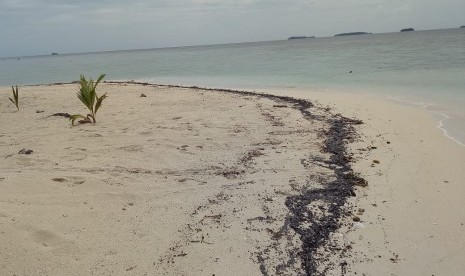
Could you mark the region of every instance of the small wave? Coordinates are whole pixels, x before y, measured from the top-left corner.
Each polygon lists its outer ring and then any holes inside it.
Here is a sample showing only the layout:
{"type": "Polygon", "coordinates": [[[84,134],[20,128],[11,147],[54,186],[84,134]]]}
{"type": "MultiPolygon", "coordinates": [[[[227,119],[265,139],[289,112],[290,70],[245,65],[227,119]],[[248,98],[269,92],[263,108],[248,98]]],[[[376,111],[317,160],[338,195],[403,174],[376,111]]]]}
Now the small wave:
{"type": "Polygon", "coordinates": [[[393,101],[408,105],[415,106],[419,107],[433,114],[439,115],[441,119],[439,121],[437,126],[443,133],[443,135],[461,146],[465,146],[465,144],[450,134],[445,125],[445,121],[453,119],[446,112],[442,111],[434,110],[434,108],[439,106],[437,103],[416,101],[408,100],[402,97],[397,96],[397,97],[390,95],[385,95],[385,97],[393,101]]]}
{"type": "Polygon", "coordinates": [[[437,111],[429,111],[431,112],[438,115],[442,117],[443,118],[439,120],[437,127],[442,130],[442,131],[445,136],[461,146],[465,146],[465,144],[460,141],[449,134],[444,124],[444,122],[451,119],[451,117],[447,114],[443,112],[437,111]]]}

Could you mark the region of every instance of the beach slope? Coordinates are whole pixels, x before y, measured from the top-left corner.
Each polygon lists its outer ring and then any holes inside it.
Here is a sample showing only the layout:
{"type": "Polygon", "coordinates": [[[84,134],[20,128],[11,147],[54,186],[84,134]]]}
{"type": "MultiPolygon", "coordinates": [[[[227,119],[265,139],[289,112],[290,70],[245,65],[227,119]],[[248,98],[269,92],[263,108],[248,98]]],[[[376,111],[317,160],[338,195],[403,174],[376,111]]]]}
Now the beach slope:
{"type": "MultiPolygon", "coordinates": [[[[329,109],[317,107],[310,102],[287,97],[237,92],[128,83],[102,83],[99,92],[108,95],[97,115],[97,123],[72,126],[64,115],[87,112],[76,96],[77,84],[27,86],[20,88],[20,111],[5,101],[1,102],[0,164],[2,168],[0,178],[1,274],[12,275],[241,275],[309,274],[331,266],[338,270],[347,253],[333,233],[351,217],[345,205],[348,198],[354,195],[353,184],[361,181],[351,171],[346,145],[356,138],[354,127],[361,122],[332,114],[329,109]]],[[[10,88],[2,88],[1,95],[7,97],[10,88]]]]}
{"type": "MultiPolygon", "coordinates": [[[[87,112],[76,96],[78,84],[57,84],[20,87],[20,111],[6,100],[0,102],[0,259],[0,275],[356,275],[458,275],[464,270],[465,246],[465,188],[465,149],[444,136],[436,126],[434,116],[422,110],[394,103],[360,96],[336,93],[275,93],[269,94],[131,83],[107,83],[101,83],[99,94],[107,93],[107,97],[97,115],[97,123],[72,126],[66,115],[87,112]]],[[[10,96],[11,88],[0,88],[2,99],[10,96]]]]}

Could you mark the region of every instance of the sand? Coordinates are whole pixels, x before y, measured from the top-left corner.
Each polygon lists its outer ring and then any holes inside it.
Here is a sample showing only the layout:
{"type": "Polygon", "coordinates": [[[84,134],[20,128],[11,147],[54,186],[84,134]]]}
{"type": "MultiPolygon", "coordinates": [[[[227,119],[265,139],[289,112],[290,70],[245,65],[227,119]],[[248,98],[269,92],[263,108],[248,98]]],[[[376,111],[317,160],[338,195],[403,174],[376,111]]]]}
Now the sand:
{"type": "Polygon", "coordinates": [[[350,275],[355,273],[370,275],[461,275],[465,269],[465,209],[462,204],[465,200],[465,148],[443,135],[438,123],[440,118],[419,108],[401,104],[383,99],[353,94],[311,92],[294,92],[285,93],[297,97],[306,97],[333,108],[334,112],[340,112],[344,115],[361,119],[365,123],[359,129],[361,139],[350,147],[357,157],[353,167],[355,171],[360,171],[369,184],[365,189],[358,189],[357,196],[353,207],[357,210],[361,208],[365,210],[361,216],[363,225],[356,225],[356,230],[347,232],[346,240],[352,244],[353,255],[350,275]]]}
{"type": "MultiPolygon", "coordinates": [[[[152,85],[104,83],[99,90],[108,96],[97,116],[97,124],[85,124],[72,127],[66,117],[50,115],[57,113],[83,113],[87,112],[75,95],[77,84],[29,86],[20,88],[20,111],[6,100],[0,102],[0,260],[0,275],[303,275],[307,274],[346,275],[458,275],[465,267],[465,212],[461,205],[465,198],[464,179],[465,149],[447,139],[435,125],[433,116],[423,111],[393,103],[349,95],[312,93],[309,97],[314,106],[287,98],[265,97],[256,95],[152,85]],[[368,181],[368,185],[357,186],[355,180],[346,177],[352,168],[368,181]],[[340,112],[344,117],[361,119],[364,124],[335,115],[340,112]],[[23,149],[33,150],[32,154],[18,154],[23,149]],[[329,189],[340,183],[341,190],[329,189]]],[[[10,96],[10,88],[0,88],[2,99],[10,96]]],[[[294,92],[291,96],[305,96],[294,92]]]]}

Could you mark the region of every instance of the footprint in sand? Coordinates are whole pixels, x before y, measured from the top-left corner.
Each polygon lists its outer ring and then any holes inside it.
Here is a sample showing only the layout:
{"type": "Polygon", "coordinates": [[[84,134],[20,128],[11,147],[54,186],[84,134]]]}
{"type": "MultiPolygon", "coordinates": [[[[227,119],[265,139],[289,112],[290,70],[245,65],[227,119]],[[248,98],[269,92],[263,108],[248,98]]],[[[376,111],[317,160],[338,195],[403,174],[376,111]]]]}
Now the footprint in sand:
{"type": "Polygon", "coordinates": [[[120,147],[117,149],[129,152],[136,152],[141,151],[143,150],[143,146],[141,145],[130,145],[126,146],[120,147]]]}
{"type": "Polygon", "coordinates": [[[52,232],[47,230],[35,230],[37,231],[33,231],[32,236],[33,241],[45,247],[56,246],[60,245],[66,242],[65,240],[52,232]]]}
{"type": "Polygon", "coordinates": [[[56,182],[60,182],[62,183],[67,182],[67,186],[70,187],[71,187],[82,184],[86,181],[86,179],[82,177],[76,176],[70,176],[66,177],[60,177],[52,178],[51,180],[56,182]]]}

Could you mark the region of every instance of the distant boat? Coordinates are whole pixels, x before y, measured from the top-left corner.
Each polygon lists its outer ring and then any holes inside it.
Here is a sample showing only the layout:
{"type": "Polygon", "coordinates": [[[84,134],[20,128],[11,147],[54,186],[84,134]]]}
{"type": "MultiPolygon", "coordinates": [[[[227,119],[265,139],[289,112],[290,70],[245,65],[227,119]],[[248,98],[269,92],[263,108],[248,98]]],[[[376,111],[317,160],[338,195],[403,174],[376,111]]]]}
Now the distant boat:
{"type": "Polygon", "coordinates": [[[293,40],[302,39],[311,38],[315,38],[315,36],[291,36],[293,37],[289,37],[288,40],[293,40]]]}
{"type": "Polygon", "coordinates": [[[370,34],[372,33],[364,32],[351,32],[347,33],[342,33],[334,35],[336,36],[346,36],[357,35],[361,35],[370,34]]]}
{"type": "Polygon", "coordinates": [[[413,32],[414,30],[414,28],[404,28],[406,29],[401,29],[400,32],[413,32]]]}
{"type": "Polygon", "coordinates": [[[50,54],[52,55],[57,55],[59,54],[54,52],[52,53],[50,54]]]}

